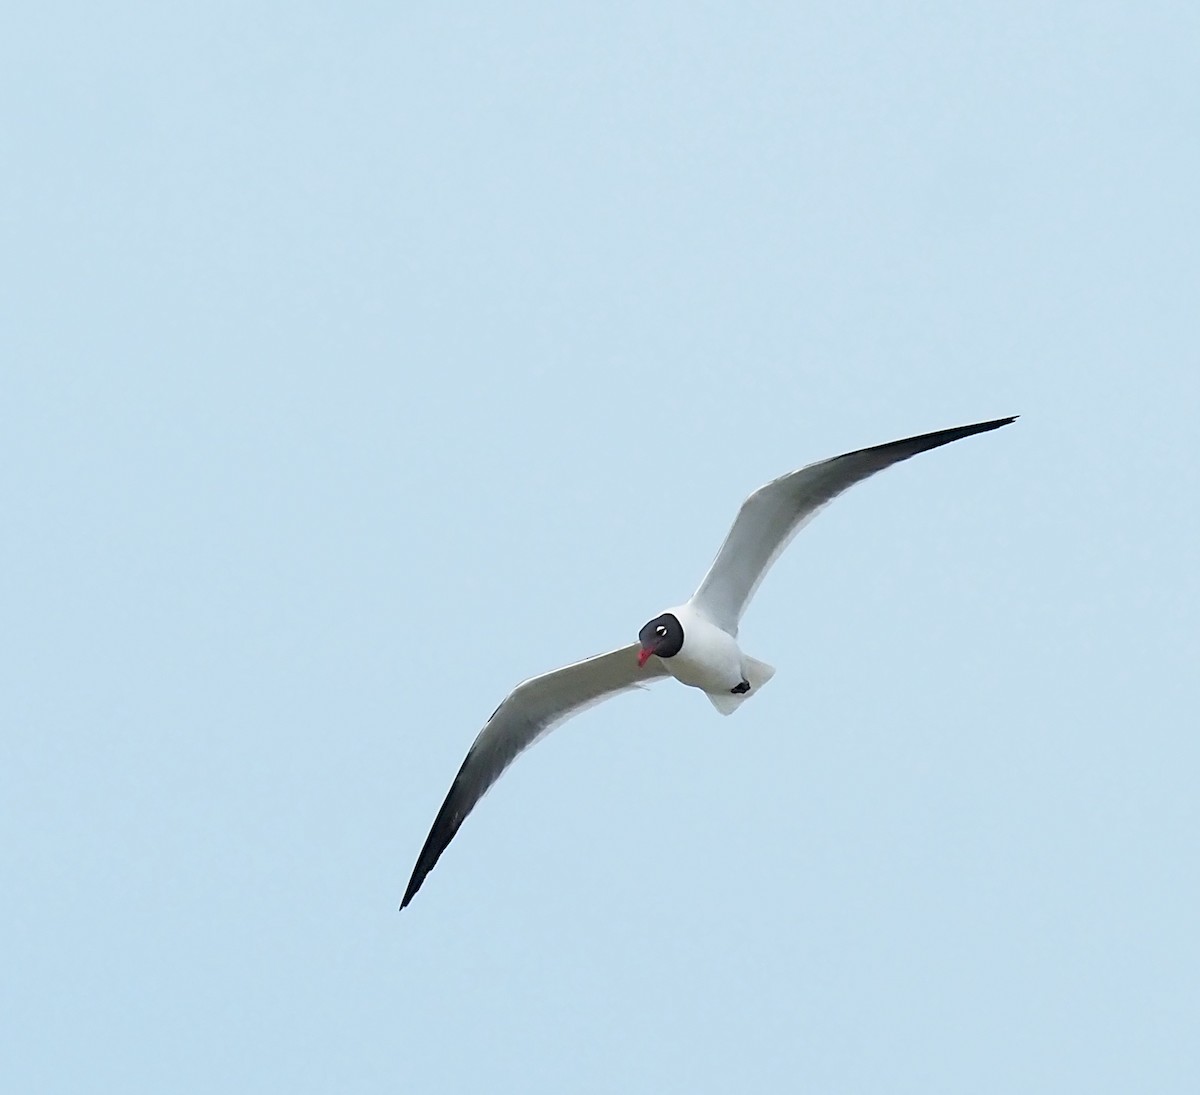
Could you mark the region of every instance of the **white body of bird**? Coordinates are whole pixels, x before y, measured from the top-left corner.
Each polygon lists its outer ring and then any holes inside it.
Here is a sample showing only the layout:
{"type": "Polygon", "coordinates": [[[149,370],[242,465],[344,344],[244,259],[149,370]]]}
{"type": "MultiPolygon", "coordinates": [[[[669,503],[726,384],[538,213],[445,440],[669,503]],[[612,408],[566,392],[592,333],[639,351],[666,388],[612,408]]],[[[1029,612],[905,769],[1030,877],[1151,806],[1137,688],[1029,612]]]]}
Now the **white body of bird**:
{"type": "Polygon", "coordinates": [[[684,635],[682,647],[673,657],[662,659],[662,664],[668,673],[681,683],[702,690],[722,714],[730,714],[774,674],[773,668],[744,654],[733,636],[712,622],[689,602],[668,611],[680,622],[684,635]],[[732,691],[747,681],[751,688],[739,694],[732,691]]]}

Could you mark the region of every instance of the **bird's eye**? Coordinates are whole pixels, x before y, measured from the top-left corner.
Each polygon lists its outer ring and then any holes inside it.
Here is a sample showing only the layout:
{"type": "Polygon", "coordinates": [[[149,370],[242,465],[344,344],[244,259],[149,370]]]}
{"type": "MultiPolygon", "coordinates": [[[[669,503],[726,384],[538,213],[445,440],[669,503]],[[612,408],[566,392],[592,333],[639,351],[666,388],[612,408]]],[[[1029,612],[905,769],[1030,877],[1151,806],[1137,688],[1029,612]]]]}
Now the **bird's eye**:
{"type": "Polygon", "coordinates": [[[663,625],[659,625],[655,630],[657,635],[661,637],[665,636],[667,632],[667,628],[663,625]]]}

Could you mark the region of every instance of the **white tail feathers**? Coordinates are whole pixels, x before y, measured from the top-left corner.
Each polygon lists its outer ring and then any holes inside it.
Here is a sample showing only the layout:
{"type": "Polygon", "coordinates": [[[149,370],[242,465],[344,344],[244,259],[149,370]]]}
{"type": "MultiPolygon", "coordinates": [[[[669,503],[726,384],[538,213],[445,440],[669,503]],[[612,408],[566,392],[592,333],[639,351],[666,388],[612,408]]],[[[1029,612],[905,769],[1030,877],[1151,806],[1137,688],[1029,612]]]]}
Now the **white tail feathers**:
{"type": "Polygon", "coordinates": [[[772,678],[775,672],[773,667],[765,663],[743,655],[742,666],[743,673],[750,686],[749,690],[744,693],[723,692],[719,693],[705,692],[707,696],[717,710],[723,715],[730,715],[748,698],[753,695],[772,678]]]}

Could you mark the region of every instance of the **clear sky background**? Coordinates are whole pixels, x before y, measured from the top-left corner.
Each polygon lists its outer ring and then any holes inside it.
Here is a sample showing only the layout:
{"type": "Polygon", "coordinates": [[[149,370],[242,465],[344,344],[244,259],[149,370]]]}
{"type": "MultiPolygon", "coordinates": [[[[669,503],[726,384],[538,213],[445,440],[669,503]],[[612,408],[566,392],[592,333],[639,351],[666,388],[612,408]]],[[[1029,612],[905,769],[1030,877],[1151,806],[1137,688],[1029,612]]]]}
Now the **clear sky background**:
{"type": "Polygon", "coordinates": [[[0,610],[0,1089],[13,1092],[1193,1092],[1200,1089],[1200,577],[1200,76],[1196,3],[838,3],[801,4],[42,3],[10,11],[0,43],[0,610]],[[729,720],[673,682],[593,709],[522,757],[475,812],[405,913],[396,907],[428,827],[474,734],[518,679],[633,640],[643,621],[692,592],[747,492],[810,460],[924,431],[1012,413],[1018,424],[915,459],[846,494],[800,536],[763,585],[741,631],[748,652],[779,667],[772,684],[729,720]]]}

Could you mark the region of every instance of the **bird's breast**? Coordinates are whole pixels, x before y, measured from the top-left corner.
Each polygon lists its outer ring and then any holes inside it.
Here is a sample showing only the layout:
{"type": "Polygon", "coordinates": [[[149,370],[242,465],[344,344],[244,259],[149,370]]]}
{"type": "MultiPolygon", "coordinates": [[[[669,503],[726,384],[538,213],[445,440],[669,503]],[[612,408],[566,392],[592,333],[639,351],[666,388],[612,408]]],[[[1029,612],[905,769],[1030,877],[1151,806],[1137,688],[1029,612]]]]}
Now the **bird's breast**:
{"type": "Polygon", "coordinates": [[[681,649],[672,657],[663,659],[663,666],[681,683],[712,692],[728,691],[740,684],[743,678],[741,652],[735,639],[725,631],[686,607],[671,610],[683,626],[684,640],[681,649]]]}

